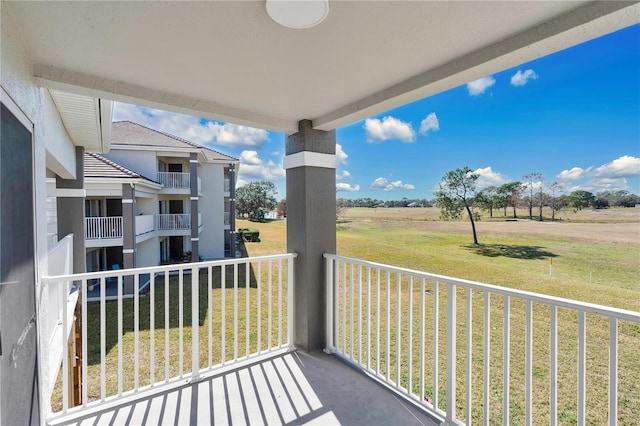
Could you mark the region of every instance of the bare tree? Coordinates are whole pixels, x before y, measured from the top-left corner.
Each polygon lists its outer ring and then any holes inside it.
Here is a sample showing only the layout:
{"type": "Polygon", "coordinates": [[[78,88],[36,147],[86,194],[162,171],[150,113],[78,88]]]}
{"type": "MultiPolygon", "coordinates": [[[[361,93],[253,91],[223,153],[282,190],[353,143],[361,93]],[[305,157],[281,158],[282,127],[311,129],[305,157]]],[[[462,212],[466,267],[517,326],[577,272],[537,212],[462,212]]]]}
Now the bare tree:
{"type": "Polygon", "coordinates": [[[564,189],[563,184],[557,181],[552,181],[547,184],[547,188],[548,188],[551,194],[552,221],[555,221],[555,212],[557,209],[557,202],[556,193],[560,192],[564,189]]]}
{"type": "Polygon", "coordinates": [[[522,177],[524,181],[522,184],[523,188],[528,194],[528,200],[527,200],[529,212],[529,220],[532,220],[532,215],[534,200],[534,193],[535,183],[542,181],[542,175],[536,172],[534,173],[530,173],[522,177]]]}
{"type": "Polygon", "coordinates": [[[539,174],[539,186],[538,195],[539,217],[539,221],[543,221],[543,208],[545,199],[545,195],[542,174],[539,174]]]}

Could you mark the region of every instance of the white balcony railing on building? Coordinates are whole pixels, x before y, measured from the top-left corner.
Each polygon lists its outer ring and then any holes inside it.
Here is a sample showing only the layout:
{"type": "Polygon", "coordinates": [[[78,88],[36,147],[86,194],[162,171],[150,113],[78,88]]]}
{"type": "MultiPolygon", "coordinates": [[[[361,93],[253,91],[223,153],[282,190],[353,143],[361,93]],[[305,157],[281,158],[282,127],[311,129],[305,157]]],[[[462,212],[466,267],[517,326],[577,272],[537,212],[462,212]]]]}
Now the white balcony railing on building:
{"type": "Polygon", "coordinates": [[[156,230],[187,230],[191,229],[191,214],[160,214],[156,216],[156,230]]]}
{"type": "Polygon", "coordinates": [[[230,180],[229,178],[225,178],[224,181],[224,186],[223,188],[224,192],[229,192],[230,190],[230,180]]]}
{"type": "Polygon", "coordinates": [[[535,417],[553,425],[564,417],[580,425],[586,422],[617,424],[619,413],[618,401],[624,401],[624,409],[638,404],[637,384],[624,379],[640,375],[638,352],[640,313],[585,303],[326,254],[327,300],[326,324],[328,350],[358,366],[397,391],[442,417],[446,424],[530,424],[535,417]],[[588,414],[602,416],[594,421],[588,414]],[[601,408],[590,408],[597,402],[601,408]]]}
{"type": "Polygon", "coordinates": [[[123,235],[123,220],[121,216],[113,216],[111,217],[89,217],[85,218],[85,239],[106,239],[121,238],[123,235]]]}
{"type": "Polygon", "coordinates": [[[135,216],[135,227],[136,235],[140,235],[155,231],[154,218],[154,214],[144,214],[135,216]]]}
{"type": "Polygon", "coordinates": [[[202,228],[203,224],[202,226],[202,214],[200,213],[198,213],[198,227],[199,229],[202,228]]]}
{"type": "MultiPolygon", "coordinates": [[[[189,382],[218,372],[231,363],[248,363],[293,349],[293,254],[280,255],[81,274],[43,277],[43,282],[49,285],[74,281],[80,284],[80,299],[82,348],[81,406],[71,410],[75,411],[96,406],[119,397],[157,389],[164,385],[189,382]],[[87,304],[88,284],[97,280],[100,290],[99,303],[87,304]],[[106,302],[106,281],[113,281],[117,287],[117,301],[106,302]],[[145,298],[140,296],[139,284],[143,279],[150,280],[145,298]],[[125,299],[123,293],[127,283],[132,284],[133,298],[125,299]]],[[[58,415],[69,412],[69,363],[65,356],[62,365],[62,399],[58,415]]],[[[69,335],[63,334],[58,344],[67,348],[69,335]]],[[[70,308],[63,304],[63,319],[70,308]]]]}
{"type": "Polygon", "coordinates": [[[230,212],[226,211],[224,213],[224,225],[230,225],[230,212]]]}
{"type": "Polygon", "coordinates": [[[190,189],[190,173],[174,172],[157,172],[157,178],[158,182],[162,184],[165,188],[186,189],[190,189]]]}
{"type": "MultiPolygon", "coordinates": [[[[71,279],[48,282],[48,323],[46,328],[48,332],[47,339],[49,346],[48,354],[49,358],[49,383],[54,383],[58,372],[66,344],[63,344],[63,339],[68,338],[71,327],[71,319],[73,315],[73,309],[76,304],[77,296],[71,279]]],[[[73,273],[73,234],[69,234],[55,244],[48,252],[48,270],[50,275],[69,275],[73,273]]]]}

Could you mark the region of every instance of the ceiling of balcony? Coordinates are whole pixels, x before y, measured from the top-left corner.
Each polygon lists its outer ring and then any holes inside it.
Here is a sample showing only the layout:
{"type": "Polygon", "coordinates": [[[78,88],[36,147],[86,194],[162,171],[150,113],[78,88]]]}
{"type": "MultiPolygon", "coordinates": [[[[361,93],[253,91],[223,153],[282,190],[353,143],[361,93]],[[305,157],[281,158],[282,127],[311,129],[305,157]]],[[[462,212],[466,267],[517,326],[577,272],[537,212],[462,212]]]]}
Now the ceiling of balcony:
{"type": "Polygon", "coordinates": [[[19,27],[32,59],[36,80],[50,88],[192,114],[289,133],[295,131],[299,120],[311,119],[316,128],[328,130],[514,66],[635,23],[640,15],[639,3],[543,1],[463,2],[413,1],[331,1],[328,17],[317,27],[299,30],[282,27],[268,17],[264,1],[156,2],[4,2],[19,27]]]}

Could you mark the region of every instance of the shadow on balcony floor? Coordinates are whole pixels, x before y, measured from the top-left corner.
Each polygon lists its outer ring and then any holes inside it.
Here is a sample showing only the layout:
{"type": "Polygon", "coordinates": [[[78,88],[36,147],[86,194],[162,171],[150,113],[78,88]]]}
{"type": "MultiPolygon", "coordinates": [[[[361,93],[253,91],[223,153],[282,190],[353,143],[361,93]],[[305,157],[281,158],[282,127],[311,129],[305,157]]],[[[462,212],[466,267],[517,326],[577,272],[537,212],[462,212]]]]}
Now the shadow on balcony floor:
{"type": "Polygon", "coordinates": [[[276,424],[299,425],[305,424],[326,425],[437,425],[437,421],[385,389],[361,373],[332,356],[319,352],[312,354],[293,352],[209,378],[198,383],[164,391],[146,399],[141,399],[119,407],[61,424],[192,424],[235,424],[276,424]]]}

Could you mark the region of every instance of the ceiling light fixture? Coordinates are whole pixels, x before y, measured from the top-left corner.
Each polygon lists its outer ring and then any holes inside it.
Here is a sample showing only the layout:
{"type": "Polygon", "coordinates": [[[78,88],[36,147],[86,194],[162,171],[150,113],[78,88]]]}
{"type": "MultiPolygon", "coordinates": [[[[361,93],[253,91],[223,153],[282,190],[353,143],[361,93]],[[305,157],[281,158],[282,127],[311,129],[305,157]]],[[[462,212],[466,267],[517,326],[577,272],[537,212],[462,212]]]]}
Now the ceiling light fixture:
{"type": "Polygon", "coordinates": [[[277,23],[288,28],[299,29],[310,28],[319,24],[326,18],[329,12],[329,0],[266,0],[266,9],[269,16],[277,23]]]}

